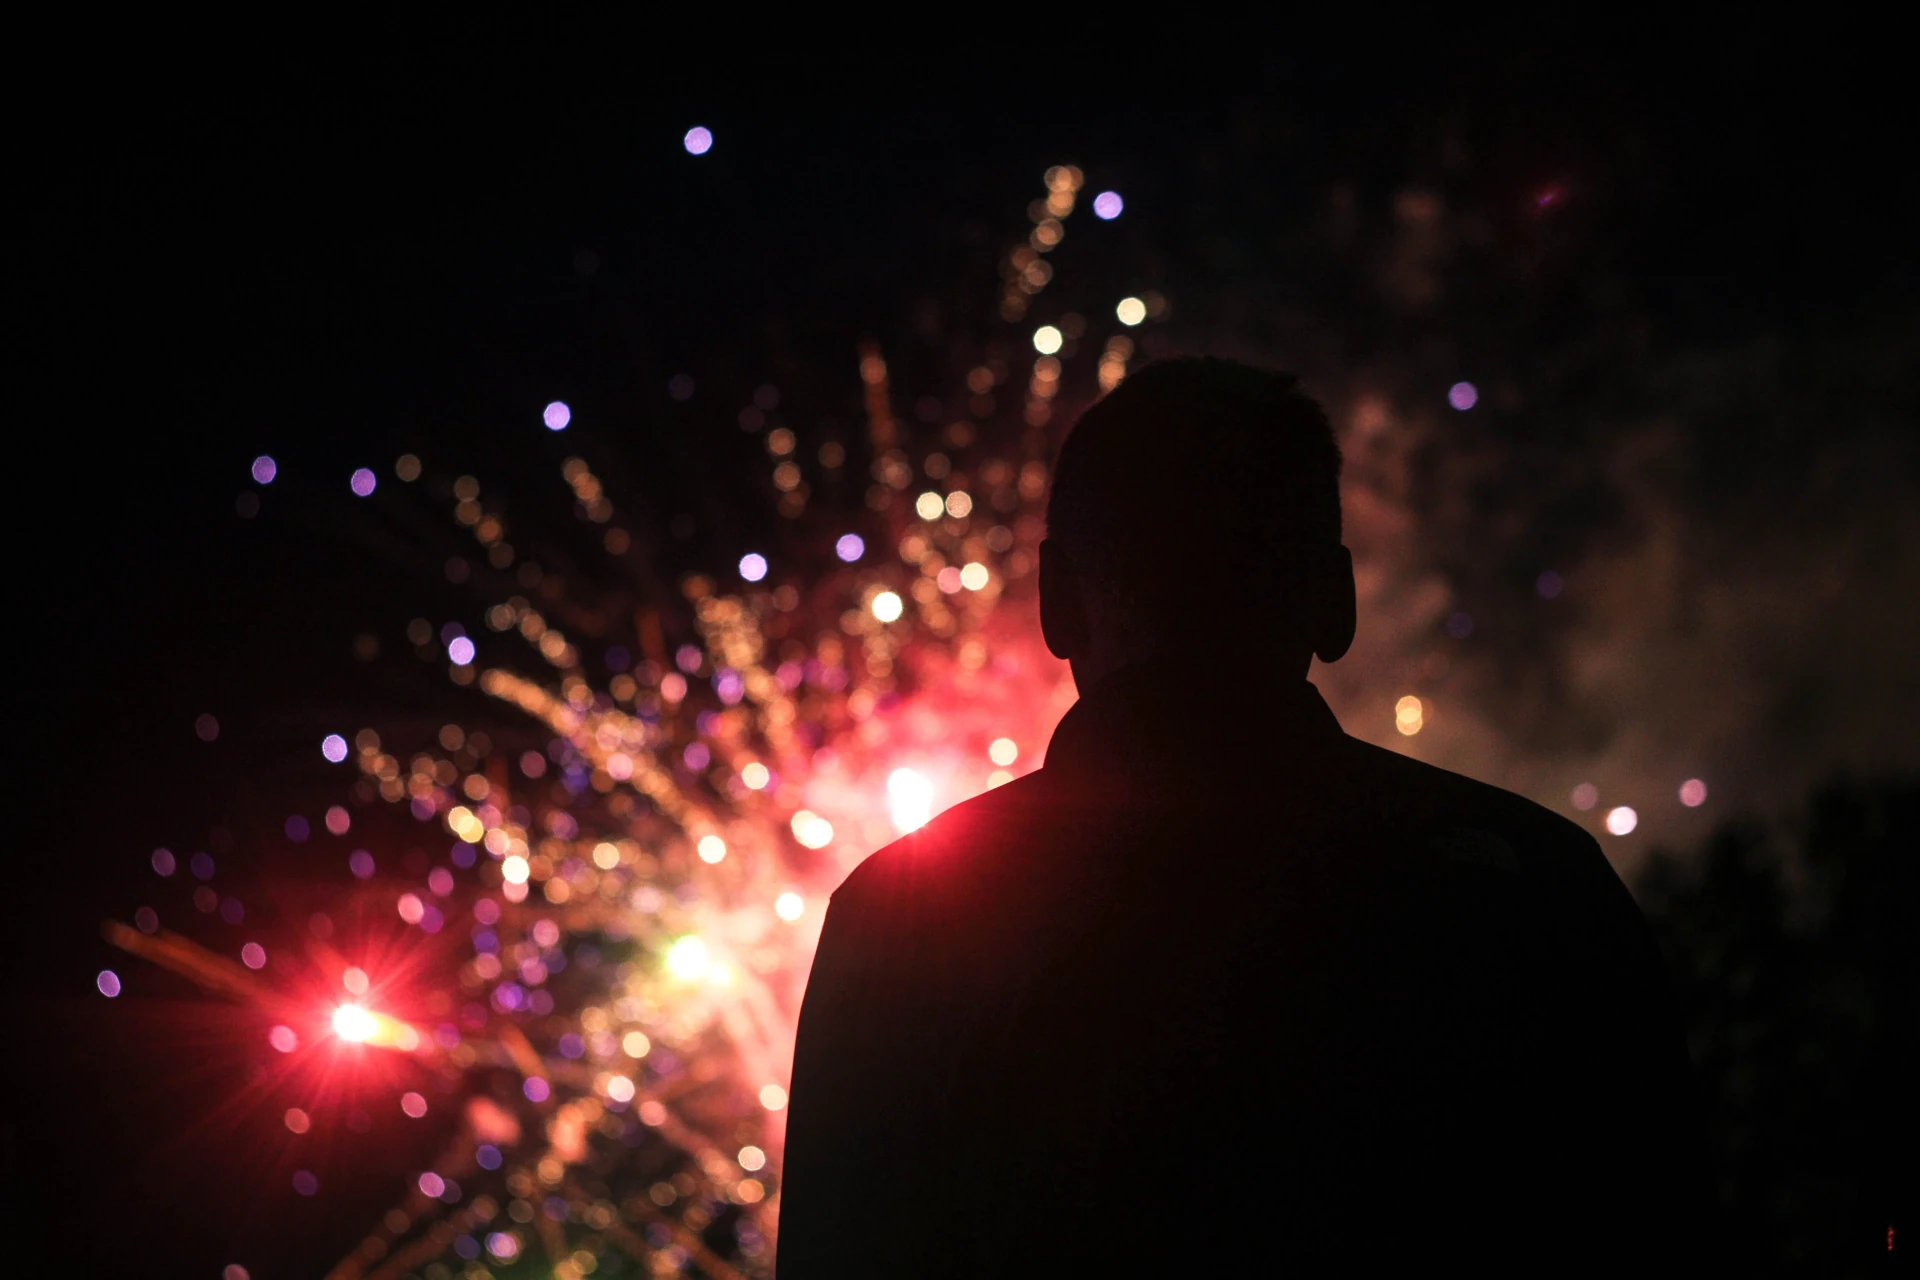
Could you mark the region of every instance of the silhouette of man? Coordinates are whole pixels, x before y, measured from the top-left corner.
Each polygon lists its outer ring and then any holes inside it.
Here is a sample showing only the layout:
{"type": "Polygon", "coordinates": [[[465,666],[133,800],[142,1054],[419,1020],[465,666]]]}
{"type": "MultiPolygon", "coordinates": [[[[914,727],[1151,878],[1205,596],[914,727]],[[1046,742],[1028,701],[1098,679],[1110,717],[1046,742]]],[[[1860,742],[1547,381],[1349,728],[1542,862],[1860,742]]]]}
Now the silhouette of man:
{"type": "Polygon", "coordinates": [[[1040,565],[1041,620],[1047,647],[1070,663],[1081,698],[1056,729],[1043,768],[952,809],[862,863],[833,895],[799,1023],[778,1248],[779,1278],[894,1276],[1356,1274],[1387,1263],[1458,1264],[1466,1275],[1685,1270],[1697,1247],[1705,1181],[1687,1063],[1656,949],[1632,900],[1589,834],[1525,799],[1347,737],[1306,677],[1311,659],[1339,660],[1355,634],[1354,568],[1341,539],[1337,444],[1324,412],[1288,377],[1213,358],[1149,364],[1084,414],[1059,455],[1040,565]]]}

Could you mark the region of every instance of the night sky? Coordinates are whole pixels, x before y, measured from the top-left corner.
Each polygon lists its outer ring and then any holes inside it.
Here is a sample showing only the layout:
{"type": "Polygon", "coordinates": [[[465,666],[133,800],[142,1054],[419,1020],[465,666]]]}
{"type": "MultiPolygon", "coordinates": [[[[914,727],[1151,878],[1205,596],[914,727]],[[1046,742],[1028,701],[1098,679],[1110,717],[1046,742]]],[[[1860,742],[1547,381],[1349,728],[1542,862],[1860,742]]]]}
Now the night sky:
{"type": "Polygon", "coordinates": [[[260,1160],[216,1113],[231,1065],[193,987],[163,974],[111,1007],[92,988],[99,967],[134,968],[99,940],[99,922],[140,906],[152,847],[202,847],[222,827],[240,847],[338,789],[312,745],[335,724],[438,722],[457,697],[408,651],[405,623],[461,607],[440,569],[454,531],[397,509],[377,523],[352,518],[346,475],[415,451],[441,472],[497,475],[526,523],[571,524],[569,495],[545,479],[581,451],[660,540],[663,573],[730,563],[779,521],[759,489],[764,457],[731,415],[765,381],[822,433],[858,436],[857,341],[888,348],[902,409],[951,385],[938,336],[992,318],[996,263],[1049,164],[1074,163],[1128,201],[1112,228],[1075,229],[1100,273],[1174,299],[1168,344],[1294,365],[1334,404],[1352,407],[1360,382],[1406,402],[1438,401],[1456,375],[1517,387],[1514,418],[1414,467],[1410,516],[1437,544],[1422,564],[1474,612],[1482,657],[1458,659],[1483,712],[1456,765],[1535,795],[1566,790],[1551,761],[1606,759],[1683,738],[1746,807],[1787,806],[1830,768],[1909,768],[1914,596],[1915,180],[1902,152],[1915,119],[1874,67],[1778,30],[1648,54],[1645,40],[1546,32],[1531,47],[1473,32],[1400,48],[1251,39],[1214,58],[1157,66],[1151,41],[1113,60],[1055,55],[1079,35],[1035,32],[1032,51],[688,63],[612,33],[493,30],[291,65],[212,53],[75,64],[13,114],[13,204],[29,216],[8,244],[16,312],[10,522],[15,608],[11,707],[17,911],[9,1149],[23,1231],[83,1274],[217,1276],[236,1240],[276,1236],[281,1253],[254,1276],[320,1274],[386,1203],[376,1188],[291,1207],[254,1185],[260,1160]],[[1697,561],[1703,615],[1644,634],[1611,622],[1517,621],[1541,571],[1599,563],[1639,581],[1651,529],[1697,561]],[[1753,712],[1736,736],[1702,711],[1681,734],[1629,729],[1581,708],[1596,655],[1617,641],[1645,660],[1737,668],[1753,712]],[[1430,265],[1445,291],[1416,306],[1421,262],[1401,257],[1408,190],[1438,193],[1457,232],[1430,265]],[[536,428],[550,399],[574,406],[564,437],[536,428]],[[679,139],[695,123],[714,130],[712,153],[691,157],[679,139]],[[282,478],[260,491],[247,467],[265,452],[282,478]],[[1661,441],[1641,472],[1625,439],[1661,441]],[[666,395],[676,373],[697,386],[684,406],[666,395]],[[200,714],[220,718],[215,743],[194,736],[200,714]],[[1662,497],[1624,506],[1609,483],[1662,497]]]}

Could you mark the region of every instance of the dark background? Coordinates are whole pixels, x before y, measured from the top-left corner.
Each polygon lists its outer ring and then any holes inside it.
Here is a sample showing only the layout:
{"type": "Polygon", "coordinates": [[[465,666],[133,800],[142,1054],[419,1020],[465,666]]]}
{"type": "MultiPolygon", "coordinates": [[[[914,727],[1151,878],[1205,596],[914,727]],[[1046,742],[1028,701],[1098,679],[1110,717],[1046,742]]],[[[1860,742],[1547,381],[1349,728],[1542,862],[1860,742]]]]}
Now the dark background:
{"type": "MultiPolygon", "coordinates": [[[[1450,197],[1503,208],[1554,182],[1579,199],[1563,234],[1675,343],[1773,335],[1791,350],[1859,329],[1914,333],[1912,112],[1870,49],[1885,33],[1749,29],[1679,46],[1654,33],[1456,31],[1413,35],[1398,47],[1267,34],[1168,59],[1149,37],[1105,59],[1056,52],[1079,37],[1036,34],[1032,50],[680,62],[658,40],[501,25],[453,37],[388,36],[327,57],[284,46],[241,54],[169,31],[141,54],[77,59],[55,47],[20,77],[10,124],[12,346],[9,503],[14,648],[9,693],[15,911],[8,1149],[20,1235],[77,1274],[217,1275],[235,1239],[278,1238],[281,1275],[318,1274],[388,1201],[380,1184],[287,1207],[273,1153],[251,1150],[215,1104],[241,1085],[216,1049],[227,1034],[186,984],[148,973],[108,1020],[92,975],[111,962],[97,923],[133,911],[152,846],[199,847],[217,825],[245,838],[327,802],[313,740],[359,707],[428,721],[439,693],[406,670],[400,628],[444,593],[433,527],[376,536],[340,523],[320,485],[370,465],[390,497],[392,458],[411,448],[451,474],[508,456],[531,471],[585,448],[644,519],[693,518],[663,554],[668,568],[734,555],[771,516],[762,497],[725,479],[759,463],[729,416],[761,380],[857,427],[846,374],[857,337],[908,335],[927,306],[990,312],[996,260],[1047,165],[1070,159],[1130,202],[1111,243],[1199,308],[1236,273],[1236,255],[1342,182],[1383,203],[1443,125],[1472,140],[1472,164],[1448,178],[1450,197]],[[252,522],[234,514],[251,457],[266,451],[283,469],[252,522]],[[679,372],[737,398],[673,406],[664,387],[679,372]],[[555,396],[577,415],[564,438],[525,429],[555,396]],[[398,666],[356,662],[351,640],[380,634],[398,666]],[[713,154],[688,157],[678,140],[696,122],[715,130],[713,154]],[[210,746],[192,734],[203,711],[224,726],[210,746]]],[[[1914,800],[1868,789],[1883,875],[1892,875],[1914,800]]],[[[1800,960],[1754,943],[1804,1002],[1827,1003],[1800,960]]],[[[1856,1196],[1802,1232],[1830,1244],[1863,1213],[1856,1196]]],[[[1725,928],[1740,939],[1790,909],[1768,899],[1725,928]]],[[[1769,1252],[1762,1202],[1728,1249],[1769,1252]]],[[[1763,480],[1797,465],[1790,438],[1751,464],[1763,480]]],[[[943,375],[896,364],[903,404],[943,375]]],[[[1790,1172],[1807,1153],[1790,1141],[1764,1158],[1790,1172]]],[[[1358,339],[1357,359],[1392,349],[1383,330],[1358,339]]],[[[1885,1181],[1866,1200],[1892,1210],[1885,1181]]]]}

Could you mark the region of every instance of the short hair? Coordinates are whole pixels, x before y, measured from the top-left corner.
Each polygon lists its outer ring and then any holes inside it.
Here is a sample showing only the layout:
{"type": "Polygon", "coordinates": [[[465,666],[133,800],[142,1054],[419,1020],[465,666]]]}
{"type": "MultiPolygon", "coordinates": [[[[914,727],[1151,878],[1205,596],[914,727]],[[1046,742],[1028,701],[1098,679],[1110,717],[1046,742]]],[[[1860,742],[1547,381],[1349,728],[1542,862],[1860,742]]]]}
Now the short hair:
{"type": "Polygon", "coordinates": [[[1185,357],[1148,363],[1084,412],[1059,450],[1047,513],[1049,536],[1065,551],[1081,581],[1100,593],[1132,624],[1156,628],[1191,616],[1197,592],[1223,589],[1254,608],[1284,608],[1301,567],[1342,539],[1339,482],[1342,455],[1322,406],[1299,389],[1297,377],[1214,357],[1185,357]]]}

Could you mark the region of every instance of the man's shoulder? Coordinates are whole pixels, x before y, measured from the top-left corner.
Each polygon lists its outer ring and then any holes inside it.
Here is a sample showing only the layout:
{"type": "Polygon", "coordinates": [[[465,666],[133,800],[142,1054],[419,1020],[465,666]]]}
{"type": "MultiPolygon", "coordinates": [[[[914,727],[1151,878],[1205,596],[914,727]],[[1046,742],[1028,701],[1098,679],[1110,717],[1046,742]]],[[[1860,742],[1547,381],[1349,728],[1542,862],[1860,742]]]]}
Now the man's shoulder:
{"type": "Polygon", "coordinates": [[[1487,869],[1588,879],[1597,874],[1616,879],[1595,838],[1579,825],[1519,794],[1350,737],[1351,759],[1362,777],[1362,786],[1384,813],[1394,813],[1399,827],[1443,863],[1475,866],[1487,869]]]}
{"type": "Polygon", "coordinates": [[[1044,770],[1037,770],[953,806],[862,860],[833,893],[834,904],[851,906],[880,902],[896,908],[908,902],[962,893],[979,882],[1005,856],[1031,836],[1037,821],[1046,808],[1044,770]]]}

